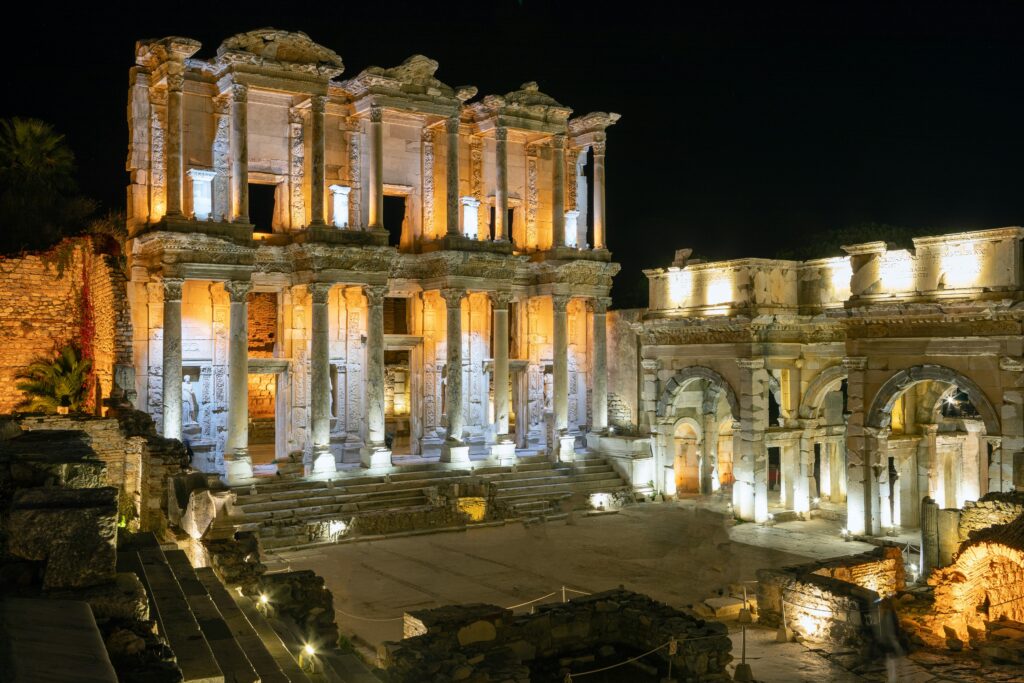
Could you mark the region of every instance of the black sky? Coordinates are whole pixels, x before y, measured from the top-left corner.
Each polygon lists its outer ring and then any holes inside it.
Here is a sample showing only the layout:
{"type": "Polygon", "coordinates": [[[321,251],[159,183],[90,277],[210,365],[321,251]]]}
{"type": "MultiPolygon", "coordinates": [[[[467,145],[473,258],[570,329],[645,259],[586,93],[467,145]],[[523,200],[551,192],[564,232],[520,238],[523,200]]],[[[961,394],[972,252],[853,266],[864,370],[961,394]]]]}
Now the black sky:
{"type": "Polygon", "coordinates": [[[35,116],[49,121],[66,134],[78,158],[82,188],[109,208],[124,207],[127,79],[135,39],[176,34],[200,39],[205,57],[229,34],[265,26],[302,31],[341,54],[349,77],[371,64],[392,66],[416,52],[440,61],[439,78],[452,85],[475,84],[482,94],[508,92],[529,79],[580,114],[592,110],[619,111],[623,119],[610,131],[607,163],[610,247],[624,268],[614,291],[618,305],[635,305],[640,268],[667,265],[674,249],[688,245],[703,257],[770,256],[779,249],[813,242],[817,232],[870,221],[948,231],[1018,224],[1024,220],[1022,4],[1009,2],[823,3],[554,3],[532,0],[461,3],[411,3],[370,1],[309,4],[278,2],[265,11],[255,4],[154,2],[149,9],[111,4],[65,10],[41,3],[19,22],[6,23],[0,116],[35,116]]]}

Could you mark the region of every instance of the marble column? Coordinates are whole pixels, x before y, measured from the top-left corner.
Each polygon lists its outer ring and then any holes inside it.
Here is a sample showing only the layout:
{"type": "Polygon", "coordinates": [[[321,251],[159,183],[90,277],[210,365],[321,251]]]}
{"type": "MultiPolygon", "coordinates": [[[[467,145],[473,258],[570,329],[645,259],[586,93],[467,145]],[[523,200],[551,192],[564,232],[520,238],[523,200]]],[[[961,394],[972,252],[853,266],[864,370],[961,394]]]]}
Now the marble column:
{"type": "Polygon", "coordinates": [[[568,347],[567,305],[572,297],[565,295],[552,295],[553,328],[553,403],[554,439],[555,443],[551,444],[552,455],[562,461],[572,461],[574,454],[573,437],[567,436],[568,426],[568,347]]]}
{"type": "Polygon", "coordinates": [[[329,311],[328,307],[329,295],[334,283],[317,282],[307,285],[311,301],[311,342],[310,387],[312,461],[311,474],[329,474],[336,471],[335,459],[330,450],[331,390],[330,376],[329,311]]]}
{"type": "Polygon", "coordinates": [[[703,495],[709,495],[715,490],[713,483],[716,479],[715,474],[718,462],[718,446],[719,432],[717,414],[713,412],[707,412],[703,414],[702,429],[703,434],[701,446],[701,453],[699,469],[699,492],[703,495]]]}
{"type": "Polygon", "coordinates": [[[325,109],[327,97],[314,95],[311,99],[311,142],[312,162],[310,191],[311,207],[311,216],[310,225],[319,226],[324,225],[326,172],[325,171],[325,109]]]}
{"type": "Polygon", "coordinates": [[[442,446],[441,461],[455,463],[469,463],[469,448],[462,441],[464,425],[462,381],[462,301],[466,294],[465,290],[453,288],[440,289],[440,295],[446,301],[447,318],[446,331],[447,363],[445,400],[448,424],[447,438],[442,446]]]}
{"type": "Polygon", "coordinates": [[[227,435],[224,456],[228,484],[251,479],[253,475],[251,459],[248,453],[248,335],[247,296],[253,286],[250,281],[228,281],[223,284],[230,297],[228,361],[228,398],[227,435]]]}
{"type": "Polygon", "coordinates": [[[592,312],[592,380],[591,403],[591,433],[604,433],[607,429],[607,344],[606,323],[607,309],[611,302],[610,298],[594,298],[588,300],[588,305],[592,312]]]}
{"type": "Polygon", "coordinates": [[[368,305],[367,326],[366,367],[365,375],[366,387],[366,411],[367,429],[366,443],[361,450],[361,462],[364,467],[374,468],[391,466],[391,452],[387,448],[385,440],[385,384],[383,303],[387,287],[383,285],[367,285],[362,288],[368,305]]]}
{"type": "Polygon", "coordinates": [[[507,153],[507,129],[499,126],[495,131],[495,224],[493,237],[495,241],[508,241],[510,228],[507,224],[508,208],[508,176],[507,153]]]}
{"type": "Polygon", "coordinates": [[[606,249],[605,221],[606,211],[605,178],[605,161],[606,141],[597,141],[592,145],[593,159],[593,180],[594,184],[593,195],[593,249],[606,249]]]}
{"type": "Polygon", "coordinates": [[[247,98],[248,86],[236,83],[231,86],[231,173],[233,212],[233,221],[240,223],[249,223],[248,171],[247,108],[247,98]]]}
{"type": "Polygon", "coordinates": [[[736,513],[740,518],[748,521],[763,522],[767,520],[768,511],[767,496],[767,449],[764,442],[764,435],[768,425],[768,371],[764,368],[764,358],[743,358],[736,361],[740,368],[740,419],[741,425],[738,454],[734,454],[734,475],[733,502],[736,513]]]}
{"type": "Polygon", "coordinates": [[[893,525],[892,509],[889,482],[888,441],[889,430],[869,427],[865,427],[865,455],[868,465],[870,487],[865,487],[865,509],[868,516],[866,524],[869,533],[876,536],[886,533],[893,525]]]}
{"type": "Polygon", "coordinates": [[[170,216],[182,216],[183,182],[183,117],[182,106],[184,77],[179,73],[169,73],[167,77],[168,87],[166,160],[167,164],[166,179],[166,214],[170,216]]]}
{"type": "Polygon", "coordinates": [[[181,439],[182,351],[181,302],[184,279],[163,277],[162,376],[162,392],[163,408],[162,417],[163,437],[173,439],[181,439]]]}
{"type": "Polygon", "coordinates": [[[459,225],[459,118],[455,116],[447,119],[444,124],[447,136],[446,165],[446,208],[447,234],[451,236],[460,234],[459,225]]]}
{"type": "Polygon", "coordinates": [[[509,400],[509,332],[508,306],[512,298],[511,292],[490,292],[493,315],[494,337],[495,347],[493,351],[494,365],[494,388],[495,420],[499,437],[508,436],[510,407],[509,400]]]}
{"type": "Polygon", "coordinates": [[[565,234],[565,144],[566,139],[564,135],[555,135],[552,139],[551,147],[552,151],[552,246],[556,248],[566,245],[565,234]]]}
{"type": "MultiPolygon", "coordinates": [[[[798,459],[796,463],[793,508],[797,513],[809,513],[813,494],[811,490],[811,480],[813,476],[814,454],[814,438],[818,425],[817,420],[811,419],[800,419],[799,423],[803,430],[800,435],[798,459]]],[[[797,409],[793,409],[794,415],[797,409]]]]}
{"type": "Polygon", "coordinates": [[[383,230],[383,122],[383,108],[375,105],[370,108],[370,127],[369,131],[370,143],[369,188],[368,225],[370,230],[383,230]]]}
{"type": "Polygon", "coordinates": [[[937,465],[938,461],[937,442],[938,424],[920,424],[922,439],[918,447],[918,489],[922,497],[927,496],[937,501],[943,501],[942,492],[938,490],[938,476],[937,465]]]}

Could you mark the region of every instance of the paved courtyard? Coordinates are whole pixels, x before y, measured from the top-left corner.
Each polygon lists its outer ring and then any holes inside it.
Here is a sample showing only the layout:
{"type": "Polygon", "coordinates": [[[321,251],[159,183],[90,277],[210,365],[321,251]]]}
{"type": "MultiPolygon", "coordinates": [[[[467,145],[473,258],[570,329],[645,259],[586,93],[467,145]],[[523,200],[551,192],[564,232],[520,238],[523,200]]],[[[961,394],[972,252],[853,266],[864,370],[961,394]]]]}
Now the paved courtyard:
{"type": "MultiPolygon", "coordinates": [[[[519,524],[349,544],[278,554],[269,558],[270,569],[312,569],[324,576],[334,595],[341,632],[375,646],[383,641],[401,639],[403,611],[450,603],[484,602],[511,607],[546,596],[541,602],[561,599],[563,585],[569,598],[577,591],[596,592],[621,585],[681,608],[700,601],[728,583],[753,579],[757,569],[866,550],[870,545],[839,540],[837,524],[823,521],[787,523],[768,528],[750,524],[728,527],[720,514],[685,503],[635,505],[613,515],[574,517],[571,521],[525,526],[519,524]]],[[[777,645],[762,632],[749,634],[748,655],[759,680],[796,681],[859,680],[797,644],[777,645]]],[[[738,631],[733,655],[740,656],[738,631]]]]}

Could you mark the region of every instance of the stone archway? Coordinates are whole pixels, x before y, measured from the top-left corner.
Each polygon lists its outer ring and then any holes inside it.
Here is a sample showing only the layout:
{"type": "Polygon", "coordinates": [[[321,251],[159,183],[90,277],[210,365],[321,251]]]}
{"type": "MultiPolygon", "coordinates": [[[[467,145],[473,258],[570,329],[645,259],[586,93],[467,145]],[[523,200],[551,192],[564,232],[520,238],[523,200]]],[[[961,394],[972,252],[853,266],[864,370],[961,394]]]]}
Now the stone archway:
{"type": "Polygon", "coordinates": [[[881,429],[889,428],[891,420],[891,410],[898,397],[915,384],[931,380],[957,386],[966,393],[985,424],[988,435],[1000,435],[1001,430],[997,412],[985,394],[974,381],[950,368],[938,365],[924,364],[900,370],[884,383],[875,396],[866,417],[865,426],[881,429]]]}
{"type": "Polygon", "coordinates": [[[812,380],[804,394],[799,410],[800,418],[811,419],[818,417],[826,397],[831,393],[838,390],[848,375],[847,370],[841,365],[835,365],[824,369],[812,380]]]}
{"type": "Polygon", "coordinates": [[[714,411],[720,397],[724,394],[734,418],[740,419],[739,402],[735,392],[726,380],[717,372],[710,368],[702,366],[693,366],[680,370],[666,382],[665,386],[657,405],[657,413],[658,418],[671,417],[670,411],[674,404],[676,395],[686,386],[694,381],[703,380],[709,384],[709,394],[705,396],[703,409],[705,413],[714,411]]]}
{"type": "MultiPolygon", "coordinates": [[[[656,455],[656,469],[664,490],[665,478],[675,467],[668,467],[670,453],[675,452],[675,427],[681,416],[677,414],[677,398],[682,390],[693,383],[700,381],[705,384],[701,403],[697,433],[701,436],[700,440],[699,491],[706,494],[717,490],[721,484],[718,450],[719,435],[718,422],[718,410],[721,398],[726,399],[732,419],[739,420],[739,402],[735,392],[722,375],[710,368],[702,366],[692,366],[679,371],[667,381],[657,405],[658,436],[655,441],[656,455]]],[[[729,449],[730,475],[731,482],[732,449],[729,449]]]]}

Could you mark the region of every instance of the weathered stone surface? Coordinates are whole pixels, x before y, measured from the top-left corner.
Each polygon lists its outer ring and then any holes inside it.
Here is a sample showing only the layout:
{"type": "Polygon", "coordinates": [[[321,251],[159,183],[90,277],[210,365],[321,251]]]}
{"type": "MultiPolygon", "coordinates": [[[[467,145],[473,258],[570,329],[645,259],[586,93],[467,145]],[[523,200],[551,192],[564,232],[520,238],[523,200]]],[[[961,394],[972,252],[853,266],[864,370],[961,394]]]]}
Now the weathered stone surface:
{"type": "Polygon", "coordinates": [[[150,619],[149,601],[145,588],[137,575],[131,572],[117,572],[114,582],[67,591],[52,591],[53,597],[82,601],[88,603],[97,619],[116,619],[137,622],[146,622],[150,619]]]}
{"type": "Polygon", "coordinates": [[[0,479],[9,479],[14,486],[21,488],[48,486],[71,488],[96,488],[106,485],[106,464],[90,446],[91,439],[82,431],[48,430],[25,432],[20,430],[12,439],[0,440],[0,479]]]}
{"type": "Polygon", "coordinates": [[[86,587],[111,581],[115,575],[117,514],[117,489],[107,487],[95,489],[26,489],[15,492],[7,526],[9,551],[18,557],[46,561],[42,584],[46,589],[86,587]]]}
{"type": "Polygon", "coordinates": [[[638,594],[620,589],[555,604],[539,605],[533,614],[513,616],[511,611],[492,605],[451,605],[406,615],[406,640],[383,643],[378,652],[380,664],[391,681],[433,680],[437,677],[466,680],[527,680],[531,666],[554,661],[570,667],[591,668],[596,654],[616,645],[640,651],[648,651],[675,638],[679,645],[674,657],[664,648],[658,652],[664,663],[671,657],[674,675],[706,681],[729,681],[725,666],[731,659],[727,629],[720,623],[701,620],[638,594]]]}

